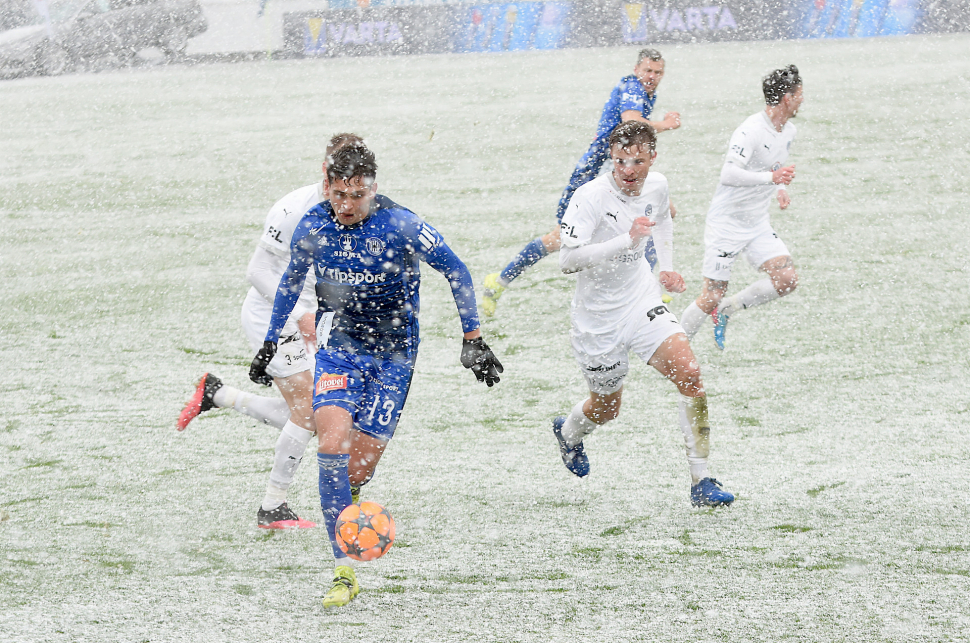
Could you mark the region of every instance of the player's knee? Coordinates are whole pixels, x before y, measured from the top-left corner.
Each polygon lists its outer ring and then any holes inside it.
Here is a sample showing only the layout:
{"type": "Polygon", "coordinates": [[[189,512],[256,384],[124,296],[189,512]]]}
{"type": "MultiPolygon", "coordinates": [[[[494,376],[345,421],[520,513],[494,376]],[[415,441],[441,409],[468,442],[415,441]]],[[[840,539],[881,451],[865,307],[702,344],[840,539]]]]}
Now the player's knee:
{"type": "Polygon", "coordinates": [[[681,394],[688,397],[700,397],[704,395],[704,389],[699,366],[696,360],[692,359],[690,361],[678,366],[671,377],[681,394]]]}

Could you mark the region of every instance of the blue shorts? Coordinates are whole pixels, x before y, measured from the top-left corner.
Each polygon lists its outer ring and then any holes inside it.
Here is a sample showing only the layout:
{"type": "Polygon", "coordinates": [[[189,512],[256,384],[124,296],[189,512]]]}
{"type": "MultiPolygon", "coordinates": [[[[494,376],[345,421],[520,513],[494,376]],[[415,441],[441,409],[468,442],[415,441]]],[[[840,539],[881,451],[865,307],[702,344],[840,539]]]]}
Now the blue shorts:
{"type": "Polygon", "coordinates": [[[390,440],[393,435],[406,400],[413,373],[414,361],[404,353],[381,355],[370,355],[335,349],[322,349],[317,352],[314,382],[313,410],[323,406],[335,406],[345,409],[352,415],[356,429],[368,435],[383,440],[390,440]]]}

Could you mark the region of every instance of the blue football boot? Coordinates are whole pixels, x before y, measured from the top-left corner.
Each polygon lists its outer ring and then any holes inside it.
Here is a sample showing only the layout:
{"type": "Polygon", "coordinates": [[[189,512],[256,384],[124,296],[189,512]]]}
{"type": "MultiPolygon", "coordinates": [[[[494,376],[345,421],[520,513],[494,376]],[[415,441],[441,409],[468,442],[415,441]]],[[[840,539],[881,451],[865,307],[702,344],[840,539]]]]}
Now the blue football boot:
{"type": "Polygon", "coordinates": [[[729,319],[727,315],[720,313],[718,309],[715,309],[711,314],[714,321],[714,337],[716,344],[719,349],[724,350],[725,336],[726,327],[729,319]]]}
{"type": "Polygon", "coordinates": [[[728,506],[735,500],[735,496],[729,492],[723,490],[721,483],[712,477],[707,477],[691,487],[691,504],[696,507],[707,507],[728,506]]]}
{"type": "Polygon", "coordinates": [[[566,420],[566,416],[558,416],[553,421],[553,432],[558,442],[561,456],[563,463],[570,472],[579,477],[584,477],[588,475],[590,470],[588,458],[585,454],[584,448],[582,442],[570,448],[564,439],[561,432],[563,426],[566,420]]]}

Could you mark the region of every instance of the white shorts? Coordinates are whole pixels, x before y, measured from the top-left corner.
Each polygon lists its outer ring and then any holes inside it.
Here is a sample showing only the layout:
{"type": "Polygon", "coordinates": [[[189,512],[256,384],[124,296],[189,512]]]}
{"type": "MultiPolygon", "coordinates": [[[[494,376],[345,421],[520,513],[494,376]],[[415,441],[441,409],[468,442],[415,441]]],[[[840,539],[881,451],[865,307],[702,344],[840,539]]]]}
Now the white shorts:
{"type": "MultiPolygon", "coordinates": [[[[275,378],[284,378],[312,369],[311,356],[307,353],[306,345],[295,321],[291,318],[284,327],[279,339],[277,353],[266,369],[267,374],[275,378]]],[[[251,288],[242,307],[242,323],[244,331],[255,354],[263,345],[272,315],[272,306],[251,288]]]]}
{"type": "Polygon", "coordinates": [[[641,322],[628,324],[620,336],[614,336],[612,342],[604,342],[608,337],[596,336],[596,345],[605,346],[612,343],[611,347],[595,355],[589,353],[581,347],[591,344],[586,339],[575,334],[571,337],[574,355],[583,373],[590,391],[602,395],[608,395],[619,391],[629,370],[629,356],[631,352],[637,355],[646,363],[666,339],[675,334],[684,332],[676,317],[663,305],[658,305],[647,312],[641,322]]]}
{"type": "Polygon", "coordinates": [[[705,230],[705,251],[702,269],[702,275],[706,278],[717,281],[729,281],[733,264],[738,255],[743,253],[753,267],[758,268],[767,261],[776,257],[790,255],[789,251],[784,243],[771,228],[760,229],[749,235],[726,234],[707,226],[705,230]]]}

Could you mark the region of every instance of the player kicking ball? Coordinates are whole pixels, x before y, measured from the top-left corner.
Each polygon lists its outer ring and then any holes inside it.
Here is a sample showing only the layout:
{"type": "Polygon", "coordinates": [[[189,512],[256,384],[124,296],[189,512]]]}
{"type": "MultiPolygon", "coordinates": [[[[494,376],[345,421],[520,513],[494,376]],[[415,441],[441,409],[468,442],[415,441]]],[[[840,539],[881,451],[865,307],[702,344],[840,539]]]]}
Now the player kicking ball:
{"type": "Polygon", "coordinates": [[[290,261],[279,284],[265,342],[251,365],[250,378],[262,382],[286,323],[298,301],[310,268],[316,276],[317,316],[317,347],[313,408],[318,437],[319,490],[324,519],[335,559],[334,578],[322,604],[327,608],[347,605],[360,591],[352,561],[336,543],[335,529],[339,514],[352,502],[348,466],[374,469],[392,437],[407,397],[419,345],[418,321],[421,260],[448,278],[464,332],[460,362],[490,387],[498,381],[502,366],[481,337],[471,274],[434,229],[410,211],[377,193],[375,156],[362,142],[337,149],[328,160],[328,200],[310,209],[297,226],[292,238],[290,261]]]}
{"type": "Polygon", "coordinates": [[[609,136],[609,150],[615,169],[577,189],[562,220],[560,267],[564,273],[579,273],[571,310],[571,344],[590,391],[590,397],[577,404],[569,415],[557,417],[552,425],[566,469],[581,478],[589,474],[591,468],[583,446],[584,437],[619,415],[624,380],[629,370],[629,353],[634,353],[676,385],[680,393],[679,418],[685,441],[691,478],[690,501],[696,507],[728,506],[735,499],[708,471],[710,429],[707,402],[699,368],[683,329],[663,303],[661,286],[674,293],[685,291],[684,279],[672,269],[672,227],[667,179],[650,169],[656,158],[656,133],[649,124],[632,121],[619,124],[609,136]],[[660,274],[655,277],[643,255],[649,238],[653,238],[660,274]]]}
{"type": "Polygon", "coordinates": [[[791,146],[795,136],[795,127],[789,120],[795,117],[803,101],[802,80],[795,64],[775,70],[763,79],[762,86],[767,105],[765,109],[747,118],[732,135],[719,183],[707,215],[705,234],[705,251],[702,270],[704,280],[700,296],[683,311],[682,325],[691,340],[709,317],[713,319],[715,343],[724,350],[727,322],[739,311],[771,302],[795,291],[798,279],[793,260],[786,246],[773,230],[769,218],[769,208],[774,195],[783,211],[791,203],[786,187],[795,177],[795,165],[787,165],[791,146]],[[734,261],[741,253],[766,276],[730,297],[725,297],[734,261]]]}

